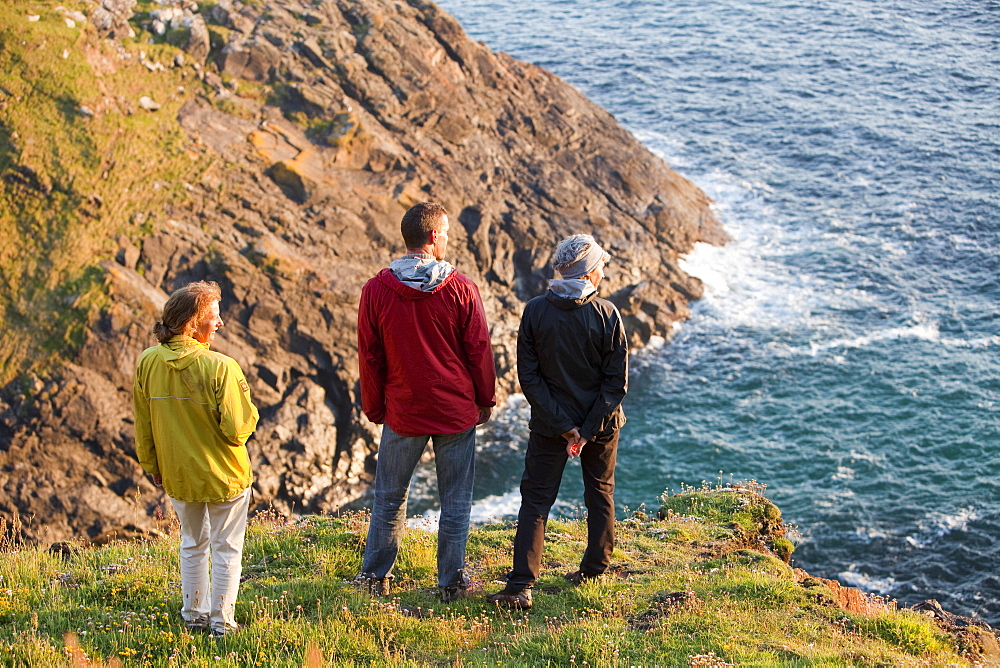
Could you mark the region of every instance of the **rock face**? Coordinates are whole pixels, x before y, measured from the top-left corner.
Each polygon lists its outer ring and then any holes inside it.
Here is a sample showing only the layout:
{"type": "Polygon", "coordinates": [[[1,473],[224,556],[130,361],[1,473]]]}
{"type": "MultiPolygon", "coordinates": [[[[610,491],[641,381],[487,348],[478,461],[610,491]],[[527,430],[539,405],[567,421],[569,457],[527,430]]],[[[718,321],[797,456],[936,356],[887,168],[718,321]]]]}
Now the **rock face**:
{"type": "Polygon", "coordinates": [[[938,625],[955,640],[958,646],[973,665],[986,665],[993,666],[1000,665],[1000,632],[981,620],[957,615],[944,610],[936,600],[931,599],[914,605],[912,609],[933,618],[938,625]]]}
{"type": "Polygon", "coordinates": [[[214,347],[241,362],[263,417],[249,446],[257,475],[256,498],[285,512],[330,511],[360,495],[371,482],[378,431],[359,411],[355,333],[356,308],[362,284],[403,250],[398,225],[405,208],[424,199],[443,203],[453,220],[449,260],[480,285],[491,326],[502,395],[516,390],[514,340],[522,303],[546,289],[554,243],[567,234],[590,231],[615,257],[602,291],[622,309],[633,344],[639,345],[688,316],[688,302],[701,296],[701,283],[679,271],[677,259],[697,242],[724,243],[723,233],[703,193],[646,150],[608,114],[552,74],[468,39],[457,22],[429,1],[273,0],[245,4],[223,0],[187,25],[190,66],[205,84],[182,108],[178,120],[196,153],[215,157],[212,165],[169,214],[171,220],[145,237],[121,238],[119,255],[104,262],[111,304],[92,324],[83,350],[59,371],[10,384],[0,395],[0,513],[21,515],[27,538],[48,541],[102,533],[125,524],[151,528],[164,500],[135,463],[130,404],[133,367],[142,349],[156,342],[148,331],[169,292],[190,280],[216,279],[222,286],[225,325],[214,347]]]}
{"type": "Polygon", "coordinates": [[[112,37],[118,37],[130,35],[132,31],[128,21],[136,4],[136,0],[102,0],[98,6],[91,12],[90,18],[92,23],[102,34],[112,37]]]}

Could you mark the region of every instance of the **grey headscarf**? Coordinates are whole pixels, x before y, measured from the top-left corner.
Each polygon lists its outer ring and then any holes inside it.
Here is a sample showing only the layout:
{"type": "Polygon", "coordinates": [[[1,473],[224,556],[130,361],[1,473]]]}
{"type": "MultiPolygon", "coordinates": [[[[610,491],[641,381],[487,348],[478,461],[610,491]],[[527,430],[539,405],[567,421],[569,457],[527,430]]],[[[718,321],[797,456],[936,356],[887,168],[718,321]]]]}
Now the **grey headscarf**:
{"type": "Polygon", "coordinates": [[[595,270],[602,262],[607,263],[610,259],[610,255],[602,249],[591,235],[579,234],[568,237],[560,242],[556,249],[553,265],[563,279],[577,279],[595,270]]]}
{"type": "Polygon", "coordinates": [[[558,296],[570,299],[580,299],[596,291],[595,285],[583,277],[598,268],[601,264],[610,260],[610,255],[602,249],[591,235],[579,234],[565,238],[557,245],[553,265],[555,269],[562,278],[553,278],[549,283],[549,289],[558,296]]]}

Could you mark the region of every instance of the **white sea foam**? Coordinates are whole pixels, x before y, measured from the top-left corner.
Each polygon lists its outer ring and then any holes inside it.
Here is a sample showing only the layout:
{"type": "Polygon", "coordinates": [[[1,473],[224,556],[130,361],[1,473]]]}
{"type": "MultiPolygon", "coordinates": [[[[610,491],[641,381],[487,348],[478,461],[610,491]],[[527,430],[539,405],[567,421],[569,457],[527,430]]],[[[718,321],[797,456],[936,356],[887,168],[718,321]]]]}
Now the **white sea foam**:
{"type": "Polygon", "coordinates": [[[514,489],[504,494],[490,496],[474,502],[472,509],[472,521],[477,524],[491,522],[511,518],[516,516],[520,507],[521,497],[519,489],[514,489]]]}
{"type": "Polygon", "coordinates": [[[856,336],[839,337],[824,341],[810,341],[808,348],[801,348],[797,351],[816,357],[838,350],[861,349],[872,345],[903,340],[920,340],[939,344],[943,347],[979,350],[994,346],[1000,345],[1000,336],[982,337],[971,339],[963,339],[951,337],[942,337],[937,323],[927,322],[901,327],[891,327],[856,336]]]}
{"type": "MultiPolygon", "coordinates": [[[[473,502],[470,521],[474,526],[503,520],[516,518],[520,506],[521,498],[520,491],[516,489],[503,494],[489,496],[473,502]]],[[[437,531],[440,517],[440,509],[432,509],[408,519],[407,526],[428,531],[437,531]]],[[[557,499],[551,511],[550,517],[570,516],[574,514],[575,509],[571,504],[557,499]]]]}
{"type": "MultiPolygon", "coordinates": [[[[630,378],[637,379],[648,367],[663,368],[664,359],[661,353],[667,342],[666,338],[654,335],[649,340],[646,345],[630,352],[629,367],[630,378]]],[[[682,328],[679,323],[673,323],[667,336],[671,337],[682,328]]]]}
{"type": "Polygon", "coordinates": [[[849,456],[852,461],[862,461],[874,464],[881,464],[885,462],[885,456],[876,454],[859,452],[855,449],[851,449],[849,456]]]}
{"type": "Polygon", "coordinates": [[[1000,346],[1000,336],[993,336],[989,337],[983,337],[967,340],[948,337],[940,339],[940,342],[947,347],[954,348],[983,349],[992,346],[1000,346]]]}
{"type": "Polygon", "coordinates": [[[977,251],[982,249],[985,245],[981,241],[962,234],[950,234],[948,237],[948,241],[951,246],[957,250],[966,251],[977,251]]]}
{"type": "Polygon", "coordinates": [[[857,527],[855,533],[858,537],[863,539],[866,543],[870,543],[875,540],[881,540],[889,538],[891,534],[881,529],[870,527],[857,527]]]}
{"type": "Polygon", "coordinates": [[[919,531],[915,535],[907,536],[905,541],[916,548],[925,548],[933,544],[937,539],[941,538],[954,531],[966,531],[969,523],[980,519],[983,515],[981,510],[971,506],[966,506],[952,513],[933,513],[918,524],[919,531]]]}
{"type": "Polygon", "coordinates": [[[822,342],[810,341],[809,346],[809,353],[814,356],[836,349],[848,349],[863,348],[875,343],[905,339],[912,339],[930,341],[940,341],[940,334],[936,324],[917,324],[906,327],[893,327],[858,336],[834,339],[822,342]]]}
{"type": "Polygon", "coordinates": [[[938,529],[941,535],[956,529],[963,530],[967,530],[968,524],[982,518],[983,514],[981,510],[971,506],[959,509],[956,513],[948,514],[938,514],[931,518],[932,525],[938,529]]]}
{"type": "Polygon", "coordinates": [[[854,334],[841,332],[845,325],[830,318],[840,305],[866,306],[873,309],[878,308],[879,297],[865,290],[835,287],[808,275],[795,276],[790,269],[766,254],[770,239],[763,242],[737,238],[732,243],[722,248],[700,243],[680,263],[681,270],[702,280],[705,286],[705,300],[695,306],[696,317],[706,318],[727,331],[740,327],[782,330],[796,329],[809,335],[808,345],[789,345],[782,341],[770,341],[767,346],[779,355],[829,356],[833,362],[845,363],[844,351],[904,340],[917,340],[936,343],[949,348],[982,349],[1000,345],[1000,335],[967,339],[942,336],[937,322],[929,321],[919,312],[912,313],[913,324],[887,327],[854,334]]]}
{"type": "Polygon", "coordinates": [[[838,466],[836,473],[832,474],[832,479],[837,480],[853,480],[855,477],[855,473],[854,469],[848,467],[842,466],[838,466]]]}
{"type": "Polygon", "coordinates": [[[891,577],[881,578],[874,577],[866,573],[855,571],[856,565],[852,564],[849,570],[838,573],[838,579],[850,586],[856,587],[870,593],[876,593],[882,595],[887,595],[896,587],[896,579],[891,577]]]}
{"type": "MultiPolygon", "coordinates": [[[[724,219],[727,229],[734,237],[734,241],[723,248],[701,243],[679,263],[683,271],[702,280],[705,286],[705,298],[695,308],[696,317],[706,318],[727,331],[740,327],[783,330],[795,328],[808,334],[808,345],[798,346],[775,340],[767,345],[778,354],[819,356],[830,356],[833,361],[846,362],[841,352],[904,340],[927,341],[951,348],[982,349],[1000,345],[1000,336],[972,338],[942,337],[938,324],[917,311],[911,314],[912,324],[856,333],[842,332],[845,324],[831,319],[840,306],[878,308],[880,297],[867,290],[832,286],[820,278],[798,273],[781,262],[782,252],[774,247],[775,242],[796,244],[811,243],[807,239],[791,237],[764,225],[762,229],[755,227],[757,220],[742,218],[724,219]]],[[[884,251],[889,254],[904,251],[886,247],[884,251]]],[[[848,240],[843,242],[850,246],[856,243],[848,240]]]]}
{"type": "MultiPolygon", "coordinates": [[[[688,176],[714,201],[713,209],[733,241],[721,247],[700,243],[679,262],[681,270],[703,281],[705,288],[704,298],[694,306],[697,318],[705,318],[728,330],[736,327],[777,328],[800,326],[808,321],[812,313],[822,307],[831,291],[817,278],[801,272],[788,264],[787,258],[815,243],[816,230],[806,227],[794,227],[779,219],[769,200],[775,194],[765,182],[749,182],[718,170],[688,176]]],[[[690,167],[681,147],[662,135],[649,131],[636,133],[649,148],[681,171],[690,167]]]]}
{"type": "Polygon", "coordinates": [[[795,275],[791,268],[781,262],[780,252],[775,246],[782,244],[783,233],[778,228],[762,229],[763,213],[756,220],[722,219],[733,240],[723,248],[700,243],[679,263],[682,270],[702,281],[705,287],[704,299],[694,308],[699,316],[707,316],[726,329],[739,327],[768,328],[784,328],[808,323],[810,316],[821,304],[824,291],[817,280],[807,275],[795,275]]]}
{"type": "MultiPolygon", "coordinates": [[[[823,210],[827,231],[801,227],[801,222],[782,221],[769,201],[775,195],[767,183],[746,181],[716,170],[697,175],[689,172],[695,169],[680,143],[656,132],[636,131],[637,137],[674,167],[684,172],[714,200],[713,209],[733,240],[722,248],[699,242],[680,262],[680,269],[704,282],[705,297],[694,305],[695,318],[686,327],[720,329],[727,332],[740,328],[786,331],[793,330],[807,334],[807,347],[778,341],[767,344],[776,354],[830,356],[833,361],[846,362],[841,352],[899,340],[923,340],[954,348],[980,349],[1000,345],[1000,335],[967,340],[941,336],[937,323],[916,312],[910,314],[913,324],[855,333],[845,332],[845,323],[836,319],[838,309],[879,308],[883,295],[864,286],[840,286],[789,263],[787,258],[822,249],[848,250],[877,246],[878,254],[887,257],[906,256],[907,246],[896,239],[857,233],[858,223],[842,219],[836,209],[823,210]]],[[[980,242],[957,233],[948,239],[955,248],[977,247],[980,242]]],[[[913,202],[900,205],[898,214],[912,217],[913,202]]]]}

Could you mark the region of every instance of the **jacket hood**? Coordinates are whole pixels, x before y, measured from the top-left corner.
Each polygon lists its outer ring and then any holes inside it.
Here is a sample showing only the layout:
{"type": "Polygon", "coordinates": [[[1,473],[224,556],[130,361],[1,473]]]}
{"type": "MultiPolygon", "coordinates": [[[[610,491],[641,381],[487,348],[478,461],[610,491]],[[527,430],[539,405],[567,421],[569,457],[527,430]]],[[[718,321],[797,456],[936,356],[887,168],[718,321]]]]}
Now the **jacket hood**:
{"type": "Polygon", "coordinates": [[[410,287],[426,292],[433,290],[455,271],[454,266],[443,260],[438,260],[428,256],[408,255],[392,262],[389,267],[398,280],[410,287]]]}
{"type": "Polygon", "coordinates": [[[164,362],[172,368],[184,369],[194,362],[203,352],[209,350],[210,344],[206,343],[201,343],[190,336],[176,335],[167,342],[160,345],[157,349],[164,362]]]}
{"type": "Polygon", "coordinates": [[[550,281],[549,289],[545,296],[547,300],[559,308],[565,310],[572,310],[581,307],[597,298],[597,289],[587,279],[554,279],[550,281]]]}
{"type": "Polygon", "coordinates": [[[553,279],[549,281],[549,290],[554,295],[567,300],[579,300],[584,299],[596,293],[597,289],[590,280],[577,278],[578,279],[553,279]]]}
{"type": "Polygon", "coordinates": [[[426,298],[434,294],[450,282],[459,273],[453,268],[443,277],[437,276],[434,280],[427,283],[404,282],[393,270],[392,265],[382,270],[374,277],[387,287],[406,299],[417,300],[426,298]]]}

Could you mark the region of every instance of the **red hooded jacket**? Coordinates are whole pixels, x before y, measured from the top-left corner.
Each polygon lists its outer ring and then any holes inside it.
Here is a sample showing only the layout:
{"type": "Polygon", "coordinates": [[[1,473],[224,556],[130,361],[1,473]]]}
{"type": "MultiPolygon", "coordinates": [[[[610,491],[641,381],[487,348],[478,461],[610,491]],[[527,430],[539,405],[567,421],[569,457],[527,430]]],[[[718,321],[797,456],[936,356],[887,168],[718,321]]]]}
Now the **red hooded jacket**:
{"type": "Polygon", "coordinates": [[[385,423],[398,434],[412,436],[459,433],[473,427],[479,419],[478,406],[495,406],[495,365],[483,306],[477,286],[463,274],[454,271],[432,290],[422,291],[404,284],[387,267],[366,283],[362,291],[358,319],[358,342],[362,407],[369,420],[377,424],[385,423]]]}

